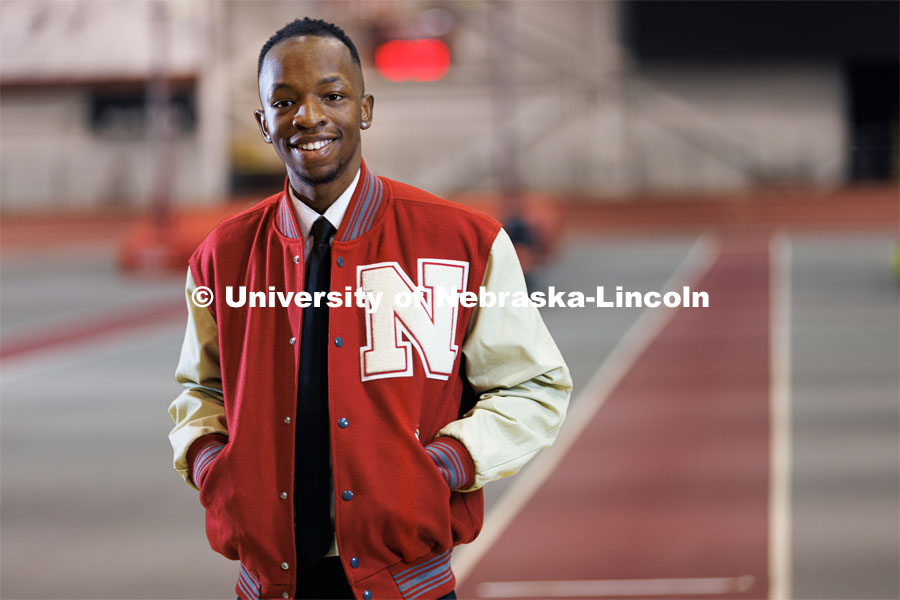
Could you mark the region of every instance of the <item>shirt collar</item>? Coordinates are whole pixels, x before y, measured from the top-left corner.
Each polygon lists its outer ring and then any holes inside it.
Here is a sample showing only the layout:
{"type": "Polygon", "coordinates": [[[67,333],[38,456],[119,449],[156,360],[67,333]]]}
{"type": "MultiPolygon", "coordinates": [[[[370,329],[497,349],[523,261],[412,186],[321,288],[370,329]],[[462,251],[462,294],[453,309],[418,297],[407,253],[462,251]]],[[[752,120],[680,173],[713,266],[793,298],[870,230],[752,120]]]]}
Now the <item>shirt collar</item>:
{"type": "Polygon", "coordinates": [[[339,229],[351,199],[360,179],[360,170],[358,170],[353,180],[340,196],[326,209],[325,213],[321,215],[297,198],[292,188],[288,186],[291,202],[301,237],[305,240],[310,234],[312,226],[319,217],[323,216],[334,226],[335,230],[339,229]]]}
{"type": "MultiPolygon", "coordinates": [[[[348,242],[363,236],[379,221],[389,201],[386,181],[370,172],[363,158],[357,178],[347,192],[351,195],[335,237],[335,241],[348,242]]],[[[276,230],[289,240],[305,239],[300,236],[296,212],[291,198],[289,178],[285,177],[284,189],[277,203],[274,223],[276,230]]]]}

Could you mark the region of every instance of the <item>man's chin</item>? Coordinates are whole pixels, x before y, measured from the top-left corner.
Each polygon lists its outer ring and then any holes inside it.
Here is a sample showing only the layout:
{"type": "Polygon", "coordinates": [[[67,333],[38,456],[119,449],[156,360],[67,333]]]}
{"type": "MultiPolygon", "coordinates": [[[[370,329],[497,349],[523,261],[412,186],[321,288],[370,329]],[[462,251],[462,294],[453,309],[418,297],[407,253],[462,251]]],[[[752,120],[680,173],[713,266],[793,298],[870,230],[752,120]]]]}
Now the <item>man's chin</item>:
{"type": "Polygon", "coordinates": [[[342,171],[344,166],[342,163],[334,167],[323,172],[314,173],[306,172],[299,172],[298,175],[300,179],[304,184],[312,186],[326,185],[332,183],[337,179],[342,171]]]}

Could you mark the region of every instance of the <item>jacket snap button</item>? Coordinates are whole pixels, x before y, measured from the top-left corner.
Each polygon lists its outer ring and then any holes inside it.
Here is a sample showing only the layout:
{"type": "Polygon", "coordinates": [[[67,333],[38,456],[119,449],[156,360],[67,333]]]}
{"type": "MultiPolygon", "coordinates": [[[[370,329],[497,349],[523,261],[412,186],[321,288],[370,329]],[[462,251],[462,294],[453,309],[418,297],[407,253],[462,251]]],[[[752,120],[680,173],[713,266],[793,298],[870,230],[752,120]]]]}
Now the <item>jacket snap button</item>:
{"type": "MultiPolygon", "coordinates": [[[[295,264],[299,264],[300,260],[300,256],[298,255],[293,257],[293,261],[295,264]]],[[[285,597],[287,597],[286,595],[285,597]]]]}
{"type": "Polygon", "coordinates": [[[345,490],[342,494],[342,498],[344,501],[348,501],[352,499],[354,495],[352,491],[348,490],[345,490]]]}
{"type": "Polygon", "coordinates": [[[282,500],[286,500],[288,497],[288,496],[287,492],[284,492],[284,491],[280,493],[280,497],[282,500]]]}
{"type": "Polygon", "coordinates": [[[282,562],[281,565],[280,564],[282,570],[288,570],[289,568],[289,566],[287,562],[282,562]]]}
{"type": "Polygon", "coordinates": [[[344,266],[344,261],[343,257],[338,257],[336,261],[337,265],[340,267],[344,266]]]}
{"type": "Polygon", "coordinates": [[[372,592],[368,590],[364,590],[363,596],[364,600],[370,600],[374,597],[373,596],[372,592]]]}
{"type": "Polygon", "coordinates": [[[286,599],[290,598],[290,594],[286,591],[285,591],[283,592],[282,593],[282,598],[286,599]]]}
{"type": "Polygon", "coordinates": [[[349,425],[349,421],[345,418],[340,418],[338,422],[338,426],[341,428],[347,428],[349,425]]]}
{"type": "Polygon", "coordinates": [[[353,557],[350,561],[350,566],[353,568],[358,568],[360,563],[359,559],[357,557],[353,557]]]}
{"type": "Polygon", "coordinates": [[[290,418],[289,416],[284,418],[284,423],[289,424],[291,423],[291,416],[290,418]]]}
{"type": "Polygon", "coordinates": [[[340,348],[343,344],[343,341],[341,337],[336,337],[335,340],[335,345],[340,348]]]}
{"type": "Polygon", "coordinates": [[[294,345],[296,342],[296,337],[292,337],[289,339],[289,343],[292,345],[294,345]]]}

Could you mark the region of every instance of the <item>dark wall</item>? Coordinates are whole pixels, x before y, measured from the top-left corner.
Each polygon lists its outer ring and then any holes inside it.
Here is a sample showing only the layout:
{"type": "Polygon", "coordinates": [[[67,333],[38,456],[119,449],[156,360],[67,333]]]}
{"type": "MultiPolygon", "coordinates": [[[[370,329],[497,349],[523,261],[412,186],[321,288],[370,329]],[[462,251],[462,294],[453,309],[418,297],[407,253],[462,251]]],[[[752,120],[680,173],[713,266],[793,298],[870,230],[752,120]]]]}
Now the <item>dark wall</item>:
{"type": "Polygon", "coordinates": [[[848,177],[853,180],[880,180],[896,177],[900,153],[900,82],[900,63],[896,60],[877,61],[873,60],[848,61],[845,66],[846,88],[847,92],[845,101],[850,139],[848,169],[848,177]]]}
{"type": "Polygon", "coordinates": [[[781,59],[845,59],[896,58],[900,47],[900,1],[849,1],[646,1],[620,2],[624,40],[633,56],[641,61],[667,61],[690,62],[781,59]]]}
{"type": "Polygon", "coordinates": [[[900,3],[895,0],[878,1],[858,0],[810,1],[762,0],[728,1],[667,1],[645,0],[619,2],[623,40],[639,67],[653,65],[772,64],[782,62],[831,64],[843,70],[845,85],[844,103],[848,137],[847,152],[848,180],[876,180],[897,177],[900,158],[900,3]]]}

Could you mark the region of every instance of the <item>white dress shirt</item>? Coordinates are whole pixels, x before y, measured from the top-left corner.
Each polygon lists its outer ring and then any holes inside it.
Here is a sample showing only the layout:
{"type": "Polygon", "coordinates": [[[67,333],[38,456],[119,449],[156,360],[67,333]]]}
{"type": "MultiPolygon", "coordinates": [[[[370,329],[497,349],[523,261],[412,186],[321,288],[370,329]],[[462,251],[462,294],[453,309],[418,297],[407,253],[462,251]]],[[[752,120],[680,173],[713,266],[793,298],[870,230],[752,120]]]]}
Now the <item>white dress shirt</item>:
{"type": "Polygon", "coordinates": [[[352,182],[327,210],[324,214],[320,214],[307,205],[296,196],[292,188],[288,186],[292,205],[299,226],[299,230],[305,241],[304,250],[304,255],[309,258],[313,242],[311,232],[312,226],[319,217],[323,216],[338,230],[360,178],[360,170],[358,170],[352,182]]]}

